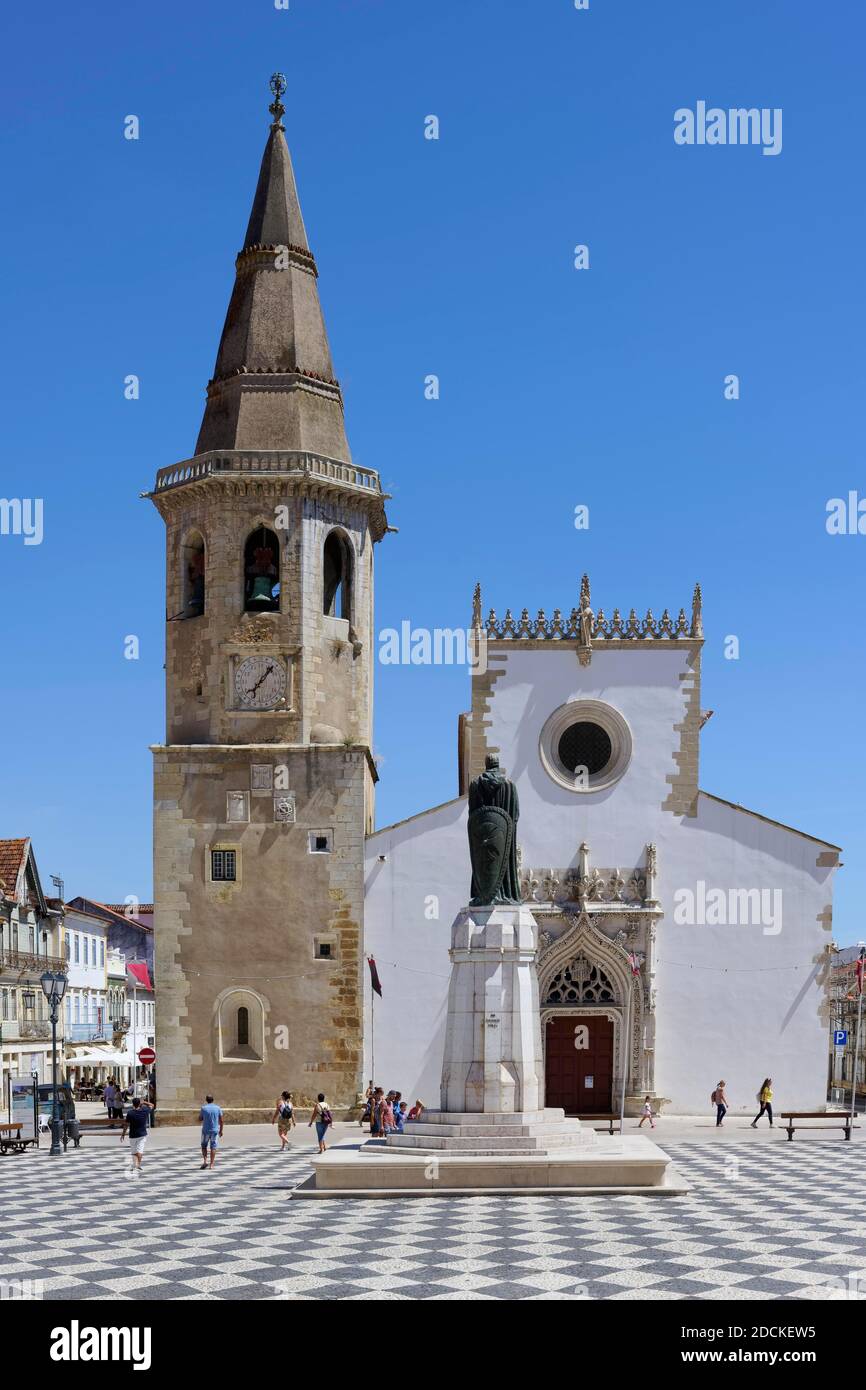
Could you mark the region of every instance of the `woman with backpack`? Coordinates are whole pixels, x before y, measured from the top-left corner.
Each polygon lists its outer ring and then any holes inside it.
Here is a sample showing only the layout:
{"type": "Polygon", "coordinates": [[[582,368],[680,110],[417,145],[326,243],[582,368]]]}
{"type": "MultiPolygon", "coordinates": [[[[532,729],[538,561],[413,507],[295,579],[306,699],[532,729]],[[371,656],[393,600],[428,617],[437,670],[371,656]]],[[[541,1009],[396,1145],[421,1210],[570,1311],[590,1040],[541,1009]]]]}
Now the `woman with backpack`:
{"type": "Polygon", "coordinates": [[[729,1105],[725,1090],[726,1081],[721,1080],[711,1095],[711,1103],[716,1106],[716,1127],[721,1127],[723,1120],[729,1105]]]}
{"type": "Polygon", "coordinates": [[[292,1094],[284,1090],[276,1103],[271,1123],[276,1122],[281,1142],[280,1149],[281,1153],[289,1148],[288,1138],[291,1128],[295,1126],[294,1111],[292,1094]]]}
{"type": "Polygon", "coordinates": [[[770,1128],[774,1127],[772,1105],[772,1079],[768,1077],[764,1079],[758,1094],[757,1099],[760,1107],[758,1114],[753,1121],[751,1125],[752,1128],[757,1128],[758,1121],[765,1112],[768,1114],[770,1128]]]}
{"type": "Polygon", "coordinates": [[[333,1123],[332,1116],[327,1104],[325,1094],[319,1093],[308,1124],[312,1126],[315,1122],[319,1146],[319,1153],[324,1153],[326,1149],[325,1140],[329,1126],[333,1123]]]}

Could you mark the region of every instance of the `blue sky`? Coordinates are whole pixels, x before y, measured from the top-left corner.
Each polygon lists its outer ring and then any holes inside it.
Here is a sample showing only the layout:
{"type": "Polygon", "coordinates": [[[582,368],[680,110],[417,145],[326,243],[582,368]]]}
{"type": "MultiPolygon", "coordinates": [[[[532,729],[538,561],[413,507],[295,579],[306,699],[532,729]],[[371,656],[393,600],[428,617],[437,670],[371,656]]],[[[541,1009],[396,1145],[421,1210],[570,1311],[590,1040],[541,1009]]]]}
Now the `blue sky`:
{"type": "MultiPolygon", "coordinates": [[[[604,610],[688,605],[696,578],[705,595],[704,705],[717,711],[702,740],[702,787],[845,847],[846,869],[837,877],[836,940],[864,935],[855,907],[863,892],[863,582],[866,536],[827,536],[826,500],[865,486],[862,433],[864,199],[861,4],[739,0],[711,7],[688,0],[593,0],[583,13],[569,0],[291,0],[291,5],[206,3],[15,10],[5,21],[10,62],[0,94],[5,193],[2,340],[5,439],[0,496],[44,498],[44,543],[0,536],[5,666],[2,835],[32,834],[43,875],[62,873],[68,891],[110,900],[151,894],[150,752],[163,729],[163,522],[140,497],[160,467],[191,455],[267,131],[268,75],[287,73],[286,124],[356,461],[380,469],[399,531],[377,549],[377,626],[466,624],[475,578],[483,579],[485,607],[571,608],[584,569],[604,610]],[[757,147],[680,147],[673,142],[674,110],[696,104],[783,108],[783,153],[766,158],[757,147]],[[590,271],[573,270],[575,244],[590,245],[590,271]],[[126,374],[141,376],[141,399],[123,400],[126,374]],[[725,374],[741,376],[741,399],[724,400],[725,374]],[[140,141],[123,140],[123,118],[140,117],[140,141]],[[424,400],[426,374],[441,377],[441,399],[424,400]],[[140,637],[140,660],[123,659],[125,635],[140,637]],[[590,530],[574,530],[574,507],[590,506],[590,530]],[[441,120],[439,141],[422,138],[427,114],[441,120]],[[740,637],[740,660],[724,659],[726,635],[740,637]]],[[[468,703],[467,673],[453,668],[378,668],[375,749],[382,759],[377,818],[384,824],[456,794],[456,716],[468,703]]]]}

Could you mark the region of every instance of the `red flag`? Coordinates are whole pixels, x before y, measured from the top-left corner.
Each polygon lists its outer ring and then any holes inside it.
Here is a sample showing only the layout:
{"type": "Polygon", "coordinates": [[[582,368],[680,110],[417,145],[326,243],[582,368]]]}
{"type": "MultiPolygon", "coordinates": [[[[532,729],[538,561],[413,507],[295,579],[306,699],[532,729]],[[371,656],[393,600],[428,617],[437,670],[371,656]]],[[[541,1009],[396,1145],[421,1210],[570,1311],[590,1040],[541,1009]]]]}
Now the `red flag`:
{"type": "Polygon", "coordinates": [[[383,997],[383,992],[376,965],[375,960],[371,955],[368,959],[372,989],[381,997],[383,997]]]}
{"type": "Polygon", "coordinates": [[[640,967],[636,956],[634,952],[630,952],[628,958],[632,973],[636,977],[640,975],[640,967]]]}

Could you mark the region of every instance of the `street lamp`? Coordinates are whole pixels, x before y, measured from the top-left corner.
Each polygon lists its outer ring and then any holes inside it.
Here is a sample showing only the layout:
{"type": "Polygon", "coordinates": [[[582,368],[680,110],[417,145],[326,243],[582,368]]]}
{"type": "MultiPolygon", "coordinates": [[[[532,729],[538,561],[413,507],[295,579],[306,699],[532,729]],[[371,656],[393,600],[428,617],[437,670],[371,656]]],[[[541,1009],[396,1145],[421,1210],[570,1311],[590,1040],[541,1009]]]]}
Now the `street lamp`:
{"type": "Polygon", "coordinates": [[[50,1019],[52,1027],[52,1139],[50,1154],[60,1156],[63,1152],[60,1140],[60,1122],[57,1089],[57,1048],[56,1031],[60,1006],[66,989],[67,979],[64,974],[47,971],[41,975],[41,986],[48,1002],[50,1019]]]}

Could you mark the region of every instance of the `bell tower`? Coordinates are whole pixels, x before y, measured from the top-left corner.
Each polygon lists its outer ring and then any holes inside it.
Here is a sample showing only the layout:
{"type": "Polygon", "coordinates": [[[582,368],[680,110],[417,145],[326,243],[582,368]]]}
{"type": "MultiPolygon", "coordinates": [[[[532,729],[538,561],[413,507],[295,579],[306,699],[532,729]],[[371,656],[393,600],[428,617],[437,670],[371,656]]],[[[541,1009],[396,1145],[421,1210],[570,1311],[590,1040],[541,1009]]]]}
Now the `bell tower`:
{"type": "Polygon", "coordinates": [[[283,125],[285,78],[273,75],[270,127],[194,456],[159,472],[150,497],[166,524],[166,742],[154,748],[155,962],[157,981],[157,1076],[160,1115],[165,1122],[189,1123],[207,1092],[237,1119],[257,1120],[283,1088],[292,1090],[299,1105],[323,1090],[337,1110],[353,1105],[362,1080],[363,843],[372,823],[373,546],[388,530],[378,473],[353,465],[317,289],[318,270],[305,231],[283,125]]]}

